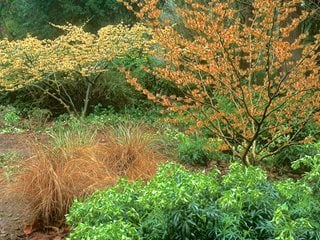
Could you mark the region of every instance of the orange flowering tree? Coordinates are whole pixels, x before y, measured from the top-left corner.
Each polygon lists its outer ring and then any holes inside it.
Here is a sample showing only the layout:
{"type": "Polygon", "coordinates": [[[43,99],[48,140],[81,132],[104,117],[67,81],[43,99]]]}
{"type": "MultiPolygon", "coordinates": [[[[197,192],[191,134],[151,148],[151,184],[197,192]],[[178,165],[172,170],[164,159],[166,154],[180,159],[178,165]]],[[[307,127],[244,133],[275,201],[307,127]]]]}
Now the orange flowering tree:
{"type": "Polygon", "coordinates": [[[53,40],[41,40],[30,36],[22,40],[12,41],[6,39],[0,40],[0,90],[13,91],[27,86],[31,86],[40,89],[43,93],[48,94],[62,104],[70,112],[77,112],[74,100],[66,88],[65,83],[72,82],[84,83],[85,89],[85,95],[80,97],[83,99],[82,116],[87,113],[89,102],[92,96],[92,90],[98,79],[107,71],[111,61],[122,57],[135,51],[143,54],[146,49],[151,46],[151,42],[145,37],[150,34],[150,30],[141,24],[137,24],[130,28],[120,24],[118,25],[110,25],[100,29],[96,35],[83,30],[83,28],[71,25],[61,26],[55,26],[65,31],[65,34],[53,40]]]}
{"type": "MultiPolygon", "coordinates": [[[[206,128],[218,139],[223,141],[222,148],[228,149],[245,164],[254,164],[268,157],[276,154],[288,146],[307,140],[298,137],[308,123],[317,120],[320,103],[319,56],[319,35],[314,36],[313,41],[307,41],[307,32],[293,37],[309,13],[300,8],[300,0],[253,0],[243,15],[236,0],[212,0],[205,6],[191,0],[185,1],[185,6],[176,9],[184,25],[184,31],[179,30],[173,22],[163,19],[157,0],[145,0],[143,4],[139,2],[140,10],[135,13],[153,28],[153,37],[158,44],[152,54],[165,61],[164,66],[146,70],[159,78],[175,83],[183,93],[178,96],[168,96],[151,92],[144,88],[137,79],[126,73],[129,82],[148,96],[150,100],[161,104],[171,111],[178,112],[182,118],[194,119],[193,130],[206,128]]],[[[132,6],[127,1],[126,6],[132,6]]]]}

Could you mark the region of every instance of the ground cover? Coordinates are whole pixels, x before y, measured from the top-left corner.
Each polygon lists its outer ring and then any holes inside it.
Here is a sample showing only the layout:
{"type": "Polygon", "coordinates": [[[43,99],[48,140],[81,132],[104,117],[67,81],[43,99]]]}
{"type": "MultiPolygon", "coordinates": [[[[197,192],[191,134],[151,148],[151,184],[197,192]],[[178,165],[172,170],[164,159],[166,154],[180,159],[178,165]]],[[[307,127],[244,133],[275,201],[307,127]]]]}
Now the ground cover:
{"type": "Polygon", "coordinates": [[[67,124],[61,119],[53,129],[50,124],[39,133],[27,131],[23,133],[10,133],[0,134],[1,158],[1,223],[1,237],[8,239],[19,239],[28,236],[32,239],[51,239],[64,236],[64,216],[74,197],[88,194],[98,189],[114,184],[120,176],[127,176],[130,180],[139,179],[147,180],[155,173],[157,165],[167,158],[161,152],[163,148],[161,141],[150,128],[141,124],[128,123],[110,127],[97,127],[94,123],[90,126],[72,117],[67,124]],[[37,230],[46,231],[45,235],[40,235],[37,230]]]}
{"type": "MultiPolygon", "coordinates": [[[[121,176],[127,176],[130,182],[136,179],[149,180],[156,172],[156,165],[165,160],[165,156],[172,161],[180,161],[190,171],[196,171],[203,174],[213,171],[220,170],[220,177],[228,174],[232,158],[228,158],[226,153],[215,154],[211,155],[206,151],[216,145],[207,146],[199,137],[194,137],[183,134],[178,128],[168,125],[157,117],[144,120],[146,116],[130,114],[105,114],[90,115],[87,119],[81,121],[73,117],[61,118],[54,123],[47,124],[40,132],[25,130],[19,133],[6,133],[0,134],[1,158],[1,169],[2,173],[1,186],[3,193],[1,199],[1,236],[5,239],[62,239],[69,234],[70,228],[65,223],[64,215],[68,212],[74,198],[89,195],[98,189],[103,189],[107,186],[113,186],[121,176]],[[153,124],[141,124],[141,119],[153,124]],[[155,159],[154,166],[151,159],[155,159]]],[[[301,173],[287,172],[282,173],[273,171],[269,167],[268,175],[269,179],[301,178],[301,173]]],[[[309,153],[316,155],[316,144],[309,153]]],[[[302,154],[303,147],[297,152],[302,154]]]]}

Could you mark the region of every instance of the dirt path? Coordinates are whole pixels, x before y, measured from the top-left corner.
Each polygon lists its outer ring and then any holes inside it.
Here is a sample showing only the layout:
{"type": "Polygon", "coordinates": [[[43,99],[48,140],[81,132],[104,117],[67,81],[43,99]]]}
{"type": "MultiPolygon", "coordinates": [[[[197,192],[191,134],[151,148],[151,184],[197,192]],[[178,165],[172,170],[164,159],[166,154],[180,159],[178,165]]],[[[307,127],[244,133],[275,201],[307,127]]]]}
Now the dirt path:
{"type": "Polygon", "coordinates": [[[0,134],[0,153],[4,153],[10,151],[17,151],[22,158],[27,158],[31,156],[32,152],[30,145],[33,142],[38,141],[42,142],[46,141],[47,138],[45,134],[25,133],[20,133],[16,134],[0,134]]]}
{"type": "MultiPolygon", "coordinates": [[[[0,240],[15,240],[28,239],[22,236],[22,228],[24,216],[23,215],[24,211],[24,207],[23,203],[19,203],[14,199],[10,199],[10,196],[1,193],[5,183],[4,180],[0,181],[0,240]]],[[[26,159],[32,155],[31,142],[38,141],[42,142],[46,141],[46,136],[43,134],[20,133],[22,134],[0,134],[0,154],[14,151],[18,153],[18,156],[22,159],[26,159]]]]}

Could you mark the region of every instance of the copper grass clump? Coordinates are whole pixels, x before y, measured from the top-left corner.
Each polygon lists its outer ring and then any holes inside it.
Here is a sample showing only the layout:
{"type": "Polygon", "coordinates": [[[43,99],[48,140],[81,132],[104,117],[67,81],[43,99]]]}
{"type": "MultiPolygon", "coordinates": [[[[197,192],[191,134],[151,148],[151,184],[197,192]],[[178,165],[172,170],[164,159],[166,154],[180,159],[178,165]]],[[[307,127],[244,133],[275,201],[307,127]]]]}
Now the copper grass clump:
{"type": "Polygon", "coordinates": [[[42,226],[49,226],[53,225],[58,226],[64,223],[65,215],[68,211],[74,199],[82,197],[92,193],[96,190],[114,185],[120,176],[127,176],[129,180],[141,179],[146,180],[150,179],[155,173],[159,163],[165,161],[165,157],[160,153],[158,148],[161,143],[154,135],[143,131],[143,126],[121,126],[116,129],[110,130],[106,136],[107,141],[100,143],[95,141],[83,146],[77,146],[64,148],[63,146],[56,147],[53,145],[34,144],[34,155],[22,163],[20,167],[20,171],[13,176],[12,182],[7,184],[5,191],[19,201],[27,203],[26,216],[27,214],[26,224],[36,224],[42,226]]]}
{"type": "Polygon", "coordinates": [[[112,172],[119,176],[127,176],[129,180],[141,179],[146,180],[150,179],[156,172],[158,164],[165,161],[165,157],[161,152],[161,147],[163,143],[159,137],[158,137],[143,125],[121,125],[116,128],[111,129],[107,137],[107,144],[103,146],[105,154],[105,163],[112,172]]]}

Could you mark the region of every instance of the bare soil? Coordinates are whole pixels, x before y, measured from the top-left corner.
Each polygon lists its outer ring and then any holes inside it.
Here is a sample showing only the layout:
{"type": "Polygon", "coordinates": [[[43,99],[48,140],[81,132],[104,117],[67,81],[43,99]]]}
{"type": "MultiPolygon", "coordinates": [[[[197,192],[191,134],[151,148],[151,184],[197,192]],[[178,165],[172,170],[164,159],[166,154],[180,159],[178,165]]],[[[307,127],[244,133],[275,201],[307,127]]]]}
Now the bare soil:
{"type": "MultiPolygon", "coordinates": [[[[5,181],[0,179],[0,240],[15,240],[28,239],[23,235],[24,220],[25,218],[24,213],[25,205],[24,203],[15,201],[15,199],[11,199],[11,197],[4,194],[1,194],[4,187],[5,181]]],[[[47,138],[44,134],[20,133],[22,134],[0,134],[0,153],[5,153],[10,151],[14,151],[18,152],[22,160],[31,157],[32,153],[31,142],[38,141],[45,142],[47,138]]]]}

